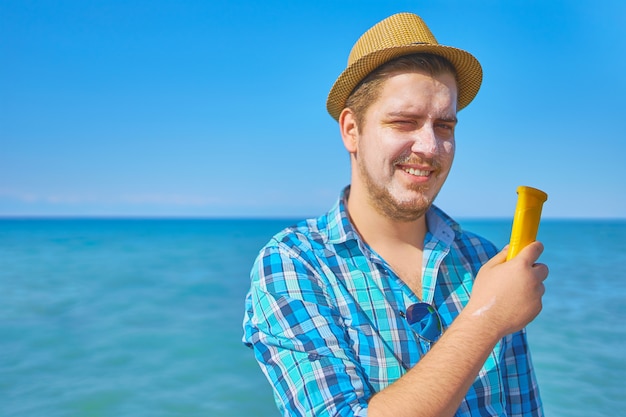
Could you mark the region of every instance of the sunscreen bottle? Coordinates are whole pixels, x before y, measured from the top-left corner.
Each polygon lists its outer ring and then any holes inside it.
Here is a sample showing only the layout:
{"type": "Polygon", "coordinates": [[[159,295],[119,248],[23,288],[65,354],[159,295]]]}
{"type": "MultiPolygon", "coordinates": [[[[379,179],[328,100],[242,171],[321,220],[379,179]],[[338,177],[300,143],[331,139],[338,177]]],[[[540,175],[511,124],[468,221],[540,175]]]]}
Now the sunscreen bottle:
{"type": "Polygon", "coordinates": [[[517,189],[518,198],[514,216],[507,258],[508,261],[515,256],[526,246],[530,243],[536,240],[541,214],[543,204],[547,199],[547,194],[540,190],[530,187],[520,185],[517,189]]]}

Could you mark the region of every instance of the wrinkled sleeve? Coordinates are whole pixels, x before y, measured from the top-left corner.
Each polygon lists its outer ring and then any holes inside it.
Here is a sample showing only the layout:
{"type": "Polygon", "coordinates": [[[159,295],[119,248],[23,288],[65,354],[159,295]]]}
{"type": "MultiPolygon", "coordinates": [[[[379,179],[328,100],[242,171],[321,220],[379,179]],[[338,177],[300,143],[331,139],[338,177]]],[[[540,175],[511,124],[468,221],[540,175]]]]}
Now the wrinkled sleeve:
{"type": "Polygon", "coordinates": [[[278,242],[265,247],[257,259],[251,273],[251,288],[246,298],[246,311],[244,319],[244,343],[253,348],[255,356],[273,389],[276,403],[284,416],[367,416],[367,401],[373,393],[367,385],[366,379],[347,338],[342,318],[334,305],[332,291],[318,271],[323,268],[314,268],[312,264],[318,260],[306,260],[300,252],[278,242]]]}
{"type": "Polygon", "coordinates": [[[528,347],[526,329],[510,335],[505,338],[505,366],[503,370],[503,380],[505,391],[507,394],[507,416],[543,416],[542,403],[529,349],[528,347]]]}

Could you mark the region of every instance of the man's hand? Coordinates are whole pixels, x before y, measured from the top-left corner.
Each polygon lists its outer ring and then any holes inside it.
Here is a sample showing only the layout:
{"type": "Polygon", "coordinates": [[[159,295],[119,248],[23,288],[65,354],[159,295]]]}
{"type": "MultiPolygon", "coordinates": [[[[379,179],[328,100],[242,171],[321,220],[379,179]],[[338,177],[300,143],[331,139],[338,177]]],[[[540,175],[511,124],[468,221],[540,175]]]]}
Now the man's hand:
{"type": "Polygon", "coordinates": [[[536,263],[543,250],[543,245],[539,242],[534,242],[526,246],[515,258],[505,262],[508,248],[503,249],[480,269],[475,281],[470,300],[463,314],[486,320],[489,325],[499,338],[522,329],[538,315],[542,308],[542,297],[545,291],[543,281],[548,277],[548,267],[544,264],[536,263]]]}

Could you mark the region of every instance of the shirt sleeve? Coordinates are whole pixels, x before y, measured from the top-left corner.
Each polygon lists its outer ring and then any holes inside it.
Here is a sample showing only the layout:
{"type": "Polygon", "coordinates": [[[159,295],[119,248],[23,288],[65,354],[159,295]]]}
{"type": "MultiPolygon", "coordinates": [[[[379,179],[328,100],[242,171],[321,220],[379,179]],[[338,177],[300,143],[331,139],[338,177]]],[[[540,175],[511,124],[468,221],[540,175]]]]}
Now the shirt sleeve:
{"type": "Polygon", "coordinates": [[[503,369],[503,377],[504,391],[507,395],[506,403],[508,416],[543,416],[543,410],[537,382],[527,341],[526,329],[510,335],[505,338],[505,365],[503,369]]]}
{"type": "Polygon", "coordinates": [[[244,343],[253,348],[257,360],[273,388],[275,401],[284,416],[367,416],[367,399],[373,394],[347,337],[342,318],[332,303],[332,293],[315,268],[294,249],[278,244],[265,248],[256,261],[251,274],[251,288],[246,298],[246,314],[244,320],[244,343]]]}

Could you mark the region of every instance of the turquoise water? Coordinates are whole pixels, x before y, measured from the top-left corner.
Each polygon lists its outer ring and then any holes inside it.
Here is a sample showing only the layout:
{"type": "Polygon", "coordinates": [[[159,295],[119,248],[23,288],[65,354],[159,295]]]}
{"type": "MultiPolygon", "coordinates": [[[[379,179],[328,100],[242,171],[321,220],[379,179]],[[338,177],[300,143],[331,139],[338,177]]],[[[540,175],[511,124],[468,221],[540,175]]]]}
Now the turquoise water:
{"type": "MultiPolygon", "coordinates": [[[[249,351],[240,343],[243,298],[247,289],[249,268],[257,252],[273,233],[293,222],[286,220],[0,220],[0,416],[277,416],[269,387],[249,351]]],[[[547,247],[542,260],[551,266],[543,312],[529,328],[529,337],[547,414],[551,416],[616,416],[626,409],[626,249],[626,221],[566,221],[544,220],[539,237],[547,247]]],[[[463,222],[466,228],[482,233],[502,247],[509,236],[509,221],[471,221],[463,222]]]]}

